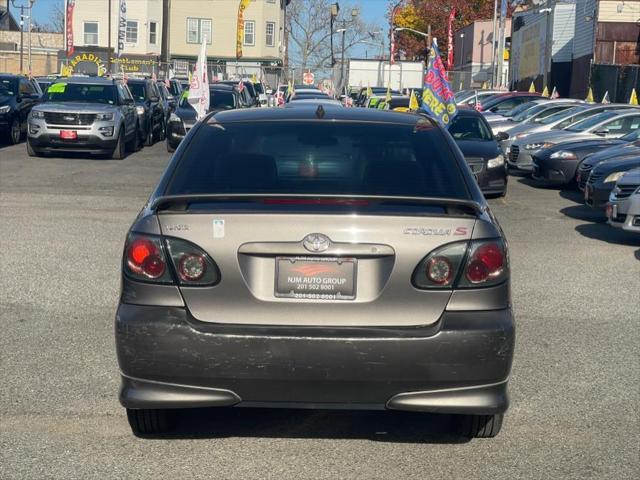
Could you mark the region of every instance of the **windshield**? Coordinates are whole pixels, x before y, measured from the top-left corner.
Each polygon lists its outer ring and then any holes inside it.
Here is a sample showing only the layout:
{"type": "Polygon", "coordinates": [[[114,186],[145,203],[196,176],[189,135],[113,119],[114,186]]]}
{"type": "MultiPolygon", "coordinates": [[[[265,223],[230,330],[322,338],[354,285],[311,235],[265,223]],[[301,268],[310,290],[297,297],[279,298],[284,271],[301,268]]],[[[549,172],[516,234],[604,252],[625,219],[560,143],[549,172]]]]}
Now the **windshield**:
{"type": "Polygon", "coordinates": [[[532,111],[537,112],[544,108],[542,105],[531,102],[527,102],[516,107],[509,113],[512,117],[512,121],[519,122],[523,121],[533,115],[532,111]]]}
{"type": "Polygon", "coordinates": [[[567,110],[562,111],[555,114],[542,119],[539,123],[546,125],[548,124],[552,124],[570,117],[578,112],[585,110],[581,107],[574,107],[567,110]]]}
{"type": "Polygon", "coordinates": [[[145,101],[146,97],[145,88],[145,83],[137,83],[129,82],[127,85],[132,95],[136,101],[145,101]]]}
{"type": "Polygon", "coordinates": [[[469,199],[469,194],[460,168],[440,131],[425,120],[423,129],[410,125],[399,125],[347,122],[294,121],[211,124],[203,125],[192,139],[185,154],[181,156],[164,195],[235,193],[303,194],[316,195],[367,195],[414,196],[469,199]]]}
{"type": "Polygon", "coordinates": [[[112,105],[116,103],[116,88],[113,84],[103,85],[96,85],[80,83],[73,83],[57,82],[49,86],[46,95],[46,101],[53,102],[75,102],[108,104],[112,105]]]}
{"type": "Polygon", "coordinates": [[[571,132],[583,132],[594,126],[595,126],[602,122],[619,114],[618,112],[611,112],[604,112],[590,117],[583,120],[579,120],[564,129],[571,132]]]}
{"type": "Polygon", "coordinates": [[[628,141],[633,141],[640,140],[640,129],[636,129],[636,130],[622,137],[621,136],[621,140],[628,141]]]}
{"type": "Polygon", "coordinates": [[[171,81],[168,88],[169,92],[175,97],[178,97],[180,94],[180,86],[178,82],[172,81],[171,81]]]}
{"type": "Polygon", "coordinates": [[[448,128],[449,132],[455,140],[464,140],[487,141],[493,140],[493,135],[485,123],[481,118],[469,116],[458,115],[453,120],[448,128]]]}
{"type": "MultiPolygon", "coordinates": [[[[210,89],[209,93],[210,97],[209,106],[209,110],[227,110],[236,108],[236,103],[235,98],[231,90],[227,91],[224,90],[210,89]]],[[[180,108],[193,108],[188,99],[188,94],[182,97],[180,104],[180,108]]]]}
{"type": "Polygon", "coordinates": [[[10,78],[4,78],[0,77],[0,95],[11,96],[15,95],[17,88],[17,80],[10,78]]]}
{"type": "Polygon", "coordinates": [[[509,97],[502,94],[498,94],[496,95],[492,95],[487,98],[488,99],[482,101],[482,105],[484,110],[486,110],[496,105],[509,97]]]}

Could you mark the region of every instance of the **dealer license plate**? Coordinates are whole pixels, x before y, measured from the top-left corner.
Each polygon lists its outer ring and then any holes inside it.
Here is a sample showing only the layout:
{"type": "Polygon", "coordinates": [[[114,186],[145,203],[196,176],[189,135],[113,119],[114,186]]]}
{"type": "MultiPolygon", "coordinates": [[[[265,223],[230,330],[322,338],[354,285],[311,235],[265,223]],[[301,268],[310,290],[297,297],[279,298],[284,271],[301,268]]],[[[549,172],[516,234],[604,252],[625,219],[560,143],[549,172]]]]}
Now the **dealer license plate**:
{"type": "Polygon", "coordinates": [[[60,130],[60,137],[61,139],[70,140],[77,140],[77,131],[73,130],[60,130]]]}
{"type": "Polygon", "coordinates": [[[356,280],[357,260],[352,258],[323,258],[301,257],[276,257],[276,264],[275,293],[276,297],[323,300],[353,300],[356,295],[356,280]]]}

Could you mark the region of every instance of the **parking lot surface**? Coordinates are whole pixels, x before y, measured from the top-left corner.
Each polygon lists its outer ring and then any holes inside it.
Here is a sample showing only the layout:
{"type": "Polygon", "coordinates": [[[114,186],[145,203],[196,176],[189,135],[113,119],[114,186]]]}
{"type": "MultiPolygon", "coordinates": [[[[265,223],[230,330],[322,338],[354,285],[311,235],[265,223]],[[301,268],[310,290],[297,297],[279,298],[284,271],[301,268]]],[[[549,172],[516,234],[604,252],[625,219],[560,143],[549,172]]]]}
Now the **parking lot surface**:
{"type": "Polygon", "coordinates": [[[490,201],[510,243],[514,310],[517,323],[517,347],[510,388],[512,405],[500,435],[494,439],[465,441],[448,434],[446,417],[392,412],[341,412],[286,410],[195,410],[181,414],[181,426],[171,438],[145,439],[133,437],[117,398],[119,379],[113,339],[113,319],[118,298],[120,259],[125,233],[170,158],[162,142],[120,161],[80,158],[28,158],[25,143],[15,146],[0,146],[0,255],[1,275],[0,396],[0,479],[83,478],[315,478],[558,478],[631,479],[640,477],[640,240],[610,228],[580,202],[579,193],[533,188],[525,179],[511,178],[507,198],[490,201]]]}

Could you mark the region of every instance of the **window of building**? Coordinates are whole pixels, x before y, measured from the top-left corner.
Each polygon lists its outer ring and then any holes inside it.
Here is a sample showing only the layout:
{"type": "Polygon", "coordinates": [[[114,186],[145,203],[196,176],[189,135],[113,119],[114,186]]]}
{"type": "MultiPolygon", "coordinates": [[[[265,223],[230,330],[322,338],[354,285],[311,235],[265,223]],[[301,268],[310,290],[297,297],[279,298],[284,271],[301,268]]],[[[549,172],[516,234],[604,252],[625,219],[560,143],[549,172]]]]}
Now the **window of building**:
{"type": "Polygon", "coordinates": [[[266,22],[266,45],[270,47],[271,47],[275,46],[275,23],[273,22],[266,22]]]}
{"type": "Polygon", "coordinates": [[[255,21],[244,21],[244,45],[251,46],[255,45],[255,21]]]}
{"type": "Polygon", "coordinates": [[[276,0],[267,0],[267,3],[275,3],[276,0]]]}
{"type": "Polygon", "coordinates": [[[98,45],[98,22],[84,22],[84,45],[98,45]]]}
{"type": "Polygon", "coordinates": [[[126,35],[125,42],[131,44],[137,44],[138,40],[138,21],[134,20],[128,20],[126,27],[126,35]]]}
{"type": "Polygon", "coordinates": [[[157,45],[157,22],[149,22],[149,43],[153,45],[157,45]]]}
{"type": "Polygon", "coordinates": [[[201,43],[205,35],[207,39],[207,44],[212,44],[212,20],[203,18],[195,18],[187,17],[187,43],[201,43]]]}

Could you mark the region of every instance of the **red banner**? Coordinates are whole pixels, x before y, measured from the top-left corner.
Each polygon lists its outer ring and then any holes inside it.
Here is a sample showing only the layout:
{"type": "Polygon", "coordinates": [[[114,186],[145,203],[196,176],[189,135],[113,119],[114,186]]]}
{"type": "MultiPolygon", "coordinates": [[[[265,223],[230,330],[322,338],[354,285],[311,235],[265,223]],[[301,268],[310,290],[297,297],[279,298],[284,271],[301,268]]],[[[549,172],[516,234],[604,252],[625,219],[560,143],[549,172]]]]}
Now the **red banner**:
{"type": "MultiPolygon", "coordinates": [[[[448,70],[453,70],[454,64],[454,53],[453,30],[453,23],[455,19],[456,13],[455,7],[451,10],[448,22],[448,40],[447,51],[448,55],[447,60],[447,64],[448,70]]],[[[465,61],[462,58],[461,61],[465,61]]],[[[461,40],[464,41],[464,39],[461,40]]]]}
{"type": "Polygon", "coordinates": [[[75,0],[67,0],[66,17],[66,47],[67,57],[72,56],[75,50],[74,46],[73,27],[73,15],[75,3],[75,0]]]}

